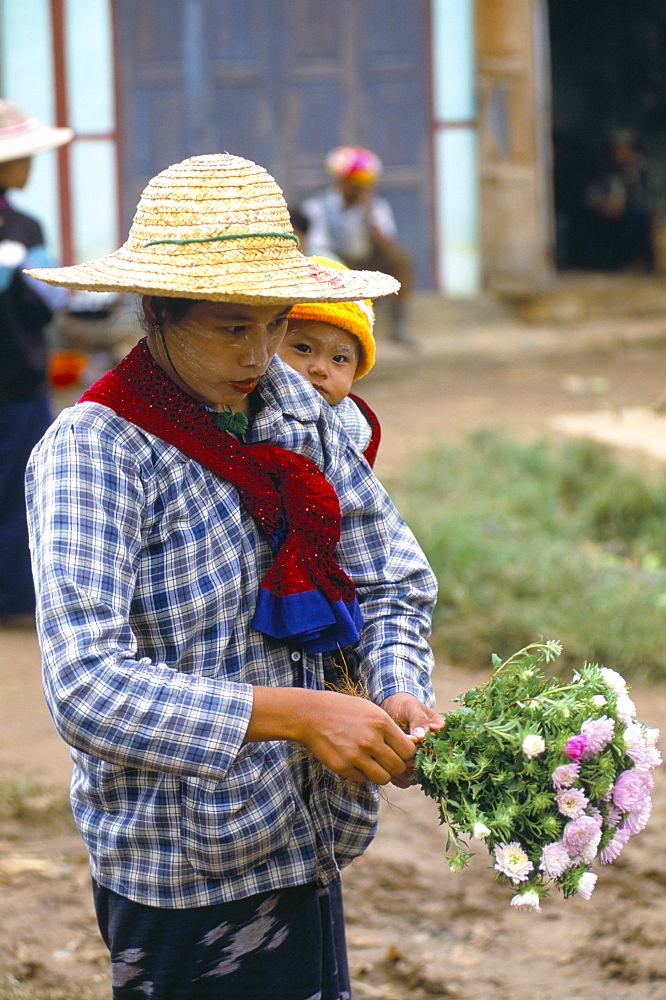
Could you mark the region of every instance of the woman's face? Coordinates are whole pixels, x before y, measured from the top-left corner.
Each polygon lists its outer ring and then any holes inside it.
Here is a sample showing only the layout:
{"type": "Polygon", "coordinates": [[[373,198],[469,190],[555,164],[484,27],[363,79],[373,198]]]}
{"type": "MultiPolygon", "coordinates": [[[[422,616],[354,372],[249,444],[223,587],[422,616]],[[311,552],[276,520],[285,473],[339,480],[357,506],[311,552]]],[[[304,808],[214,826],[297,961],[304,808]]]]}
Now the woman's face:
{"type": "Polygon", "coordinates": [[[0,164],[0,188],[5,189],[14,189],[19,190],[25,187],[29,178],[32,162],[31,157],[27,157],[16,160],[6,161],[0,164]]]}
{"type": "Polygon", "coordinates": [[[266,370],[284,335],[291,304],[261,306],[219,302],[195,301],[181,319],[170,321],[167,315],[160,323],[165,343],[153,325],[158,318],[153,313],[151,298],[145,297],[143,301],[144,312],[150,328],[148,343],[153,357],[174,382],[196,399],[217,410],[229,405],[234,410],[246,410],[248,397],[266,370]]]}

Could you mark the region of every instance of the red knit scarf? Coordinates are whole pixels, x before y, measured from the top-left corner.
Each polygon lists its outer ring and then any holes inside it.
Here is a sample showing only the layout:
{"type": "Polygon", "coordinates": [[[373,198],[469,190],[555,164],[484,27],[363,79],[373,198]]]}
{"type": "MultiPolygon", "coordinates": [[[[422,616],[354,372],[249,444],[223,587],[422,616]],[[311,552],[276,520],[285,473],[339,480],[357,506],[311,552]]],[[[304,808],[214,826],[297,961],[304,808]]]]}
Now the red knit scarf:
{"type": "Polygon", "coordinates": [[[113,371],[109,371],[85,392],[79,402],[91,401],[105,405],[121,417],[151,433],[231,482],[238,490],[240,498],[276,554],[273,565],[262,582],[263,598],[270,601],[271,608],[255,615],[254,626],[276,638],[298,640],[314,652],[355,642],[362,622],[356,601],[354,584],[333,557],[340,538],[341,515],[337,493],[314,462],[304,456],[270,444],[244,444],[215,426],[214,415],[181,390],[153,360],[144,338],[113,371]],[[287,607],[298,607],[296,623],[292,612],[287,625],[274,604],[285,598],[287,607]],[[312,620],[313,610],[324,596],[323,621],[312,620]],[[354,624],[346,622],[345,606],[354,624]],[[340,607],[343,619],[340,633],[340,607]]]}

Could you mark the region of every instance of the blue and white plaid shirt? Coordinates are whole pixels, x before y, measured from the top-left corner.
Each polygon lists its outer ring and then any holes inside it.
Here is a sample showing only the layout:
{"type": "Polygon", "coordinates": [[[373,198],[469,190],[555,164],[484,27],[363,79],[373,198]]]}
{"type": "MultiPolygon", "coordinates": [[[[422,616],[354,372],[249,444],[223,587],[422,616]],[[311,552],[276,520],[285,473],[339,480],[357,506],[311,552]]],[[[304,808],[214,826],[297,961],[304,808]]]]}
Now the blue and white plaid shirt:
{"type": "MultiPolygon", "coordinates": [[[[169,908],[204,906],[279,887],[335,878],[339,868],[365,849],[375,833],[377,789],[327,778],[314,783],[310,796],[303,794],[303,756],[283,741],[243,744],[252,705],[252,685],[324,687],[324,659],[267,638],[251,627],[258,587],[270,564],[269,548],[229,482],[98,403],[84,403],[63,411],[33,452],[27,475],[27,495],[46,698],[60,735],[71,745],[74,764],[72,802],[76,820],[91,856],[91,872],[102,885],[141,903],[169,908]]],[[[374,701],[405,690],[432,705],[430,650],[426,640],[435,593],[435,579],[416,541],[327,404],[305,380],[275,358],[259,385],[264,406],[253,422],[249,437],[304,453],[322,468],[339,495],[344,522],[337,558],[355,582],[365,622],[358,652],[374,701]]]]}

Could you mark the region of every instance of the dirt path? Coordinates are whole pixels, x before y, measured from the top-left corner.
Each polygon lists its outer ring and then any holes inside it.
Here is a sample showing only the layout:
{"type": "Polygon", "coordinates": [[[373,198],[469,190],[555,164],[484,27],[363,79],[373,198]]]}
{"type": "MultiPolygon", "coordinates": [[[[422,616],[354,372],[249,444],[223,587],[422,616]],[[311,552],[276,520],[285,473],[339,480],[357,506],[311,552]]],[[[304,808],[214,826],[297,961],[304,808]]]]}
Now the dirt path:
{"type": "MultiPolygon", "coordinates": [[[[485,855],[476,858],[470,870],[452,875],[444,860],[444,835],[437,825],[433,804],[416,789],[386,794],[378,838],[362,860],[345,871],[350,958],[355,987],[354,1000],[423,1000],[430,996],[508,1000],[654,1000],[666,997],[666,904],[662,822],[666,819],[666,775],[658,772],[653,816],[647,830],[628,846],[618,863],[604,869],[591,901],[551,899],[540,917],[527,917],[509,909],[507,891],[493,882],[485,855]]],[[[24,818],[0,823],[0,977],[11,975],[35,990],[28,995],[45,1000],[59,986],[58,998],[70,1000],[79,984],[86,1000],[108,997],[105,951],[98,937],[91,906],[86,862],[81,842],[67,820],[51,818],[63,808],[70,769],[67,749],[56,736],[41,696],[37,645],[33,634],[6,630],[0,634],[0,768],[3,776],[37,779],[48,794],[23,797],[24,818]]],[[[443,361],[410,357],[375,370],[362,384],[362,393],[382,416],[384,435],[377,471],[383,479],[399,473],[417,450],[439,438],[454,442],[475,428],[493,426],[524,437],[544,434],[550,414],[606,406],[646,405],[666,388],[666,349],[631,347],[611,352],[583,353],[564,359],[519,358],[495,363],[482,359],[443,361]]],[[[435,680],[441,708],[480,677],[461,668],[439,662],[435,680]]],[[[633,690],[641,717],[666,732],[666,690],[633,690]]]]}

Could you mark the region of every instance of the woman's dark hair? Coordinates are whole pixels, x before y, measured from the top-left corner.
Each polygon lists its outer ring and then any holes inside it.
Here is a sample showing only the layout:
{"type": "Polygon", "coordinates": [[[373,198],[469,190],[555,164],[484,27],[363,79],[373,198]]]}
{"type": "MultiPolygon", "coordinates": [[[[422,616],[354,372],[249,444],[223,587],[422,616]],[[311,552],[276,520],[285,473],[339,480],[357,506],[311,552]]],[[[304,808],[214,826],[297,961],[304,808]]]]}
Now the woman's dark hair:
{"type": "Polygon", "coordinates": [[[298,207],[289,207],[288,209],[291,223],[293,228],[306,235],[310,227],[310,221],[307,215],[298,207]]]}
{"type": "Polygon", "coordinates": [[[151,296],[150,301],[151,307],[156,320],[161,325],[165,319],[172,323],[176,323],[183,319],[196,300],[163,296],[151,296]]]}

